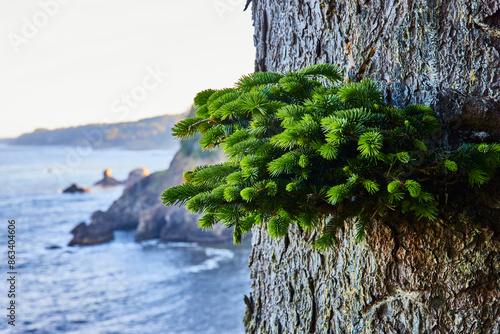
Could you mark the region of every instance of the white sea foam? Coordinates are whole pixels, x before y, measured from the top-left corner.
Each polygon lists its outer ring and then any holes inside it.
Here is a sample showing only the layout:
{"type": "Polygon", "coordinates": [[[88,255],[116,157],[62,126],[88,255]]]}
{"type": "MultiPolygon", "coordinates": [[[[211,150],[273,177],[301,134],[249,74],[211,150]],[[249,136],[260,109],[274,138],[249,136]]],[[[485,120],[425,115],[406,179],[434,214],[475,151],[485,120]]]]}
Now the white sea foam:
{"type": "Polygon", "coordinates": [[[209,258],[200,264],[191,266],[186,268],[185,272],[193,273],[197,273],[209,270],[217,269],[223,261],[226,261],[233,258],[235,254],[231,250],[225,249],[209,248],[205,248],[205,255],[209,258]]]}

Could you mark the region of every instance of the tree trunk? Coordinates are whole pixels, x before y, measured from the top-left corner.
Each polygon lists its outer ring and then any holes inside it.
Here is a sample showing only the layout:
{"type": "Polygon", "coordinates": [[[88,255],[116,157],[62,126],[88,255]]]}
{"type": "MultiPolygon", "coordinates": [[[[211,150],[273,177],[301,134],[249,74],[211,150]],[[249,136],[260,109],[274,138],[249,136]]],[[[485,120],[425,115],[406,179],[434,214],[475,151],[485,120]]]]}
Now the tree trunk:
{"type": "MultiPolygon", "coordinates": [[[[291,228],[288,237],[278,241],[270,238],[265,226],[253,229],[253,249],[250,261],[253,291],[247,302],[246,333],[500,333],[500,182],[497,177],[491,185],[476,193],[450,194],[450,201],[468,199],[468,205],[435,223],[392,221],[374,222],[368,237],[358,245],[354,242],[352,222],[347,222],[335,248],[325,252],[317,252],[311,246],[318,233],[306,234],[297,227],[291,228]]],[[[420,103],[433,107],[447,129],[440,138],[452,147],[461,140],[500,140],[500,2],[496,0],[347,0],[341,1],[295,0],[278,1],[254,0],[252,5],[255,29],[256,71],[283,71],[321,62],[333,63],[345,70],[347,80],[356,81],[368,76],[381,84],[388,102],[401,106],[411,103],[420,103]]]]}

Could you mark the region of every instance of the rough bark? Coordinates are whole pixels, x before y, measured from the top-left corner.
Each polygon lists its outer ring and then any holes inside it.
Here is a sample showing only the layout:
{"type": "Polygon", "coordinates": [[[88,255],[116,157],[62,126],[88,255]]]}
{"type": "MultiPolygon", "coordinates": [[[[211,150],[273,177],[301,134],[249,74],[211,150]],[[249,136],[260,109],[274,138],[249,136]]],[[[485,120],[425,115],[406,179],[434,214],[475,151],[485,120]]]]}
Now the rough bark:
{"type": "Polygon", "coordinates": [[[321,253],[313,250],[311,246],[316,234],[308,235],[293,227],[288,237],[280,241],[272,240],[265,229],[254,229],[253,250],[250,260],[254,290],[248,302],[246,321],[247,333],[500,333],[500,242],[491,229],[475,227],[474,222],[465,220],[450,227],[448,221],[429,224],[391,224],[374,222],[370,235],[360,244],[355,243],[352,222],[347,222],[344,230],[338,236],[340,241],[334,249],[321,253]]]}
{"type": "Polygon", "coordinates": [[[445,122],[454,130],[463,130],[460,136],[484,136],[483,131],[497,139],[500,135],[500,2],[493,0],[349,0],[342,1],[292,0],[284,1],[256,0],[253,5],[253,13],[255,29],[255,44],[257,48],[256,71],[280,71],[298,68],[315,63],[326,62],[338,65],[344,70],[349,80],[359,80],[365,77],[373,78],[384,86],[387,101],[400,106],[412,103],[421,103],[435,108],[445,122]]]}
{"type": "MultiPolygon", "coordinates": [[[[245,299],[247,306],[245,321],[247,333],[500,333],[500,212],[498,179],[491,186],[478,193],[456,194],[456,200],[473,198],[482,201],[466,206],[436,223],[429,224],[392,220],[374,222],[369,236],[360,244],[354,242],[352,223],[347,221],[336,248],[320,254],[310,246],[317,234],[307,235],[295,226],[283,240],[277,241],[270,238],[264,225],[253,229],[253,249],[250,261],[253,291],[250,297],[245,299]]],[[[380,83],[389,102],[401,106],[411,103],[421,103],[435,108],[446,129],[440,139],[454,145],[461,140],[500,140],[500,2],[496,0],[347,0],[343,1],[289,0],[284,1],[254,0],[252,5],[255,29],[256,71],[283,71],[321,62],[333,63],[345,70],[347,80],[356,81],[368,76],[380,83]]]]}

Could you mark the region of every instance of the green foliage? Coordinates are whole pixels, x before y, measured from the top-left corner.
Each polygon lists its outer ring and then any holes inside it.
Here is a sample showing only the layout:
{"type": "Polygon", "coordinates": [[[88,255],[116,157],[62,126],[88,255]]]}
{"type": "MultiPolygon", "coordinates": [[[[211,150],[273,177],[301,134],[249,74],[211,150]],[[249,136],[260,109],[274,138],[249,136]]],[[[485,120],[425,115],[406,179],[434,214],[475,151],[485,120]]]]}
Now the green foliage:
{"type": "Polygon", "coordinates": [[[320,250],[333,245],[338,231],[348,218],[355,218],[357,242],[370,232],[370,221],[384,217],[389,212],[403,215],[412,215],[419,219],[436,220],[440,214],[437,198],[444,190],[453,191],[453,187],[480,186],[492,178],[500,163],[500,143],[464,144],[454,151],[448,151],[436,143],[431,151],[426,144],[432,135],[441,128],[432,110],[426,106],[413,105],[400,109],[387,105],[377,84],[365,79],[358,83],[342,83],[342,74],[334,65],[320,64],[284,74],[272,73],[257,73],[242,77],[235,88],[202,91],[195,99],[198,113],[174,126],[174,135],[179,138],[190,138],[197,134],[201,134],[200,145],[206,149],[222,147],[229,162],[210,166],[202,166],[184,174],[185,183],[165,190],[162,199],[166,205],[185,204],[190,211],[204,213],[198,224],[202,229],[211,228],[217,221],[232,229],[236,244],[256,224],[267,222],[271,237],[278,238],[286,235],[290,224],[299,224],[305,231],[310,232],[321,226],[322,233],[314,245],[320,250]]]}
{"type": "Polygon", "coordinates": [[[371,158],[375,158],[379,156],[383,145],[383,137],[380,133],[375,131],[365,132],[360,135],[358,143],[358,149],[361,153],[362,156],[371,158]]]}
{"type": "Polygon", "coordinates": [[[387,188],[388,192],[392,194],[397,193],[400,187],[401,183],[399,180],[397,180],[390,182],[387,186],[387,188]]]}
{"type": "Polygon", "coordinates": [[[409,179],[405,181],[405,186],[409,193],[410,193],[411,197],[417,197],[420,195],[421,189],[421,185],[417,182],[413,180],[409,179]]]}
{"type": "Polygon", "coordinates": [[[371,194],[373,194],[378,191],[380,190],[379,185],[375,182],[371,180],[365,180],[363,183],[363,185],[367,191],[371,194]]]}
{"type": "Polygon", "coordinates": [[[275,238],[279,238],[283,236],[287,233],[290,222],[291,221],[286,218],[278,215],[273,217],[269,220],[268,228],[271,237],[275,238]]]}
{"type": "Polygon", "coordinates": [[[242,190],[241,189],[240,195],[242,199],[249,202],[251,201],[258,196],[258,190],[252,187],[249,187],[242,190]]]}
{"type": "Polygon", "coordinates": [[[449,170],[453,172],[457,171],[458,168],[456,163],[454,161],[446,160],[445,163],[445,167],[449,170]]]}

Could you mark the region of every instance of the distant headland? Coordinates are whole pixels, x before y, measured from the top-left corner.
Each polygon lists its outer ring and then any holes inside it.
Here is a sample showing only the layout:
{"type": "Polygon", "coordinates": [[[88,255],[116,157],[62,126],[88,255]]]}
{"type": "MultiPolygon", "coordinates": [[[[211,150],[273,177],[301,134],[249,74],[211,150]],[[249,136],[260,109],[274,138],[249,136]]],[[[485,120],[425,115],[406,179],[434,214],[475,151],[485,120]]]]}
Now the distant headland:
{"type": "Polygon", "coordinates": [[[174,141],[171,135],[171,129],[174,124],[186,116],[178,113],[178,115],[167,115],[144,119],[134,122],[126,122],[106,124],[92,124],[51,130],[43,129],[38,129],[30,133],[23,134],[16,138],[6,139],[0,139],[0,143],[12,145],[64,145],[77,146],[82,145],[86,146],[90,145],[95,148],[116,147],[121,147],[129,149],[146,149],[171,148],[174,141]]]}

